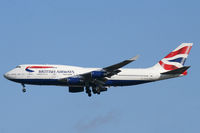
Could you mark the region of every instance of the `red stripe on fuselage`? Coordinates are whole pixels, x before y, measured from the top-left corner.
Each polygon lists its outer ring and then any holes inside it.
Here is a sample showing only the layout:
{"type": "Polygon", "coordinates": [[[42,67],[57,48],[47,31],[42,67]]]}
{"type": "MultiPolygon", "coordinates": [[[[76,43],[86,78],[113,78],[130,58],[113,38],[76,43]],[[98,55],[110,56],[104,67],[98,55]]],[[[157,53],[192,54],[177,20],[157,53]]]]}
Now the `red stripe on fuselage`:
{"type": "Polygon", "coordinates": [[[51,66],[29,66],[27,67],[26,68],[26,69],[31,68],[37,69],[41,69],[42,67],[42,69],[47,68],[55,68],[51,66]]]}
{"type": "Polygon", "coordinates": [[[165,58],[169,58],[174,56],[178,54],[189,54],[190,50],[191,50],[192,46],[186,46],[176,51],[172,52],[165,57],[165,58]],[[189,51],[188,49],[189,47],[189,51]]]}

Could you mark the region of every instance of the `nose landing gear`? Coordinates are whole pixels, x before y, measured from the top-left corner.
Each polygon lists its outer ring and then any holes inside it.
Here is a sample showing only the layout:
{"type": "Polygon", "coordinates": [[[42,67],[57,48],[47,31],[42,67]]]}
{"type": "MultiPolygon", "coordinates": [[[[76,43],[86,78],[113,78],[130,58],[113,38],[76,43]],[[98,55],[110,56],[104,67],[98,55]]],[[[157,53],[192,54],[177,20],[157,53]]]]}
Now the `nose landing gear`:
{"type": "Polygon", "coordinates": [[[26,91],[25,85],[23,84],[22,83],[23,89],[22,87],[22,92],[25,93],[26,91]]]}

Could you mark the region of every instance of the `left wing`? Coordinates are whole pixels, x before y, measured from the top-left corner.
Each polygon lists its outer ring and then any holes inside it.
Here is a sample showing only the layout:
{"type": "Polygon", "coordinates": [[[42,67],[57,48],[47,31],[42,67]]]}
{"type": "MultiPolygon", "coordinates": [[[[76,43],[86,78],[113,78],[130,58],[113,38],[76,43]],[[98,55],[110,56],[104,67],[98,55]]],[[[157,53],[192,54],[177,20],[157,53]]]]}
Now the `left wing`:
{"type": "Polygon", "coordinates": [[[138,55],[132,58],[121,62],[110,66],[104,68],[99,70],[93,71],[79,75],[81,76],[85,79],[87,80],[90,79],[102,79],[106,77],[110,77],[117,74],[118,73],[122,71],[120,70],[119,69],[132,62],[136,60],[138,59],[136,58],[140,57],[138,55]]]}
{"type": "MultiPolygon", "coordinates": [[[[119,69],[132,62],[136,60],[139,56],[138,55],[136,56],[132,58],[121,62],[104,68],[97,70],[81,74],[73,76],[74,77],[69,77],[72,78],[77,78],[77,77],[84,81],[85,82],[91,82],[95,83],[93,82],[99,82],[94,84],[102,84],[106,81],[106,77],[110,77],[117,74],[118,73],[122,71],[120,70],[119,69]]],[[[61,78],[63,79],[59,79],[62,81],[66,81],[67,78],[61,78]]]]}
{"type": "MultiPolygon", "coordinates": [[[[67,82],[70,85],[79,85],[77,84],[84,85],[86,88],[86,93],[88,93],[88,96],[91,96],[91,93],[90,86],[92,86],[92,90],[94,94],[100,94],[101,91],[105,91],[108,89],[105,86],[105,82],[108,80],[106,79],[121,72],[119,69],[132,62],[136,60],[137,60],[138,56],[136,56],[132,58],[121,62],[104,68],[100,69],[85,73],[76,75],[75,76],[59,79],[59,80],[63,82],[67,82]]],[[[72,89],[74,93],[75,92],[79,92],[83,91],[83,87],[76,87],[72,89]]],[[[70,86],[69,89],[70,91],[70,86]]]]}
{"type": "Polygon", "coordinates": [[[107,67],[103,68],[103,70],[108,71],[110,71],[111,72],[123,67],[128,64],[138,59],[139,55],[136,56],[132,58],[121,62],[107,67]]]}

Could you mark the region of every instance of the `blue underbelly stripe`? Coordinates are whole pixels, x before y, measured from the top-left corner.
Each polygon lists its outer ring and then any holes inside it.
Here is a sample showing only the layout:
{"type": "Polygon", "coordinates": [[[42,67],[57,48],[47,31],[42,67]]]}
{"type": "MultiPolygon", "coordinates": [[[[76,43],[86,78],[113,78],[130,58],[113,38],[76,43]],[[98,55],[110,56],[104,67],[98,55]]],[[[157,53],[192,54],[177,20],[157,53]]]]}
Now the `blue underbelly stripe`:
{"type": "MultiPolygon", "coordinates": [[[[63,82],[56,79],[12,79],[12,81],[25,84],[40,85],[57,85],[64,86],[62,85],[66,86],[69,85],[65,82],[63,82]]],[[[146,83],[151,82],[153,81],[145,80],[109,80],[105,82],[105,86],[123,86],[134,85],[146,83]]],[[[78,85],[80,85],[79,83],[78,85]]]]}

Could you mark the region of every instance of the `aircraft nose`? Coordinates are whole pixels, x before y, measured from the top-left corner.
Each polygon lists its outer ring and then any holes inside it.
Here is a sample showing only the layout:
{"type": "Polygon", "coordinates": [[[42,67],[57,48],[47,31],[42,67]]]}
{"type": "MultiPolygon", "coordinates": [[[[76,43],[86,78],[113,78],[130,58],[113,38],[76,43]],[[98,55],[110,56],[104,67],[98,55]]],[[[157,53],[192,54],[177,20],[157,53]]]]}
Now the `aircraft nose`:
{"type": "Polygon", "coordinates": [[[7,73],[6,74],[5,72],[4,77],[7,78],[7,73]]]}
{"type": "Polygon", "coordinates": [[[5,73],[4,76],[6,79],[9,79],[9,74],[7,73],[5,73]]]}

